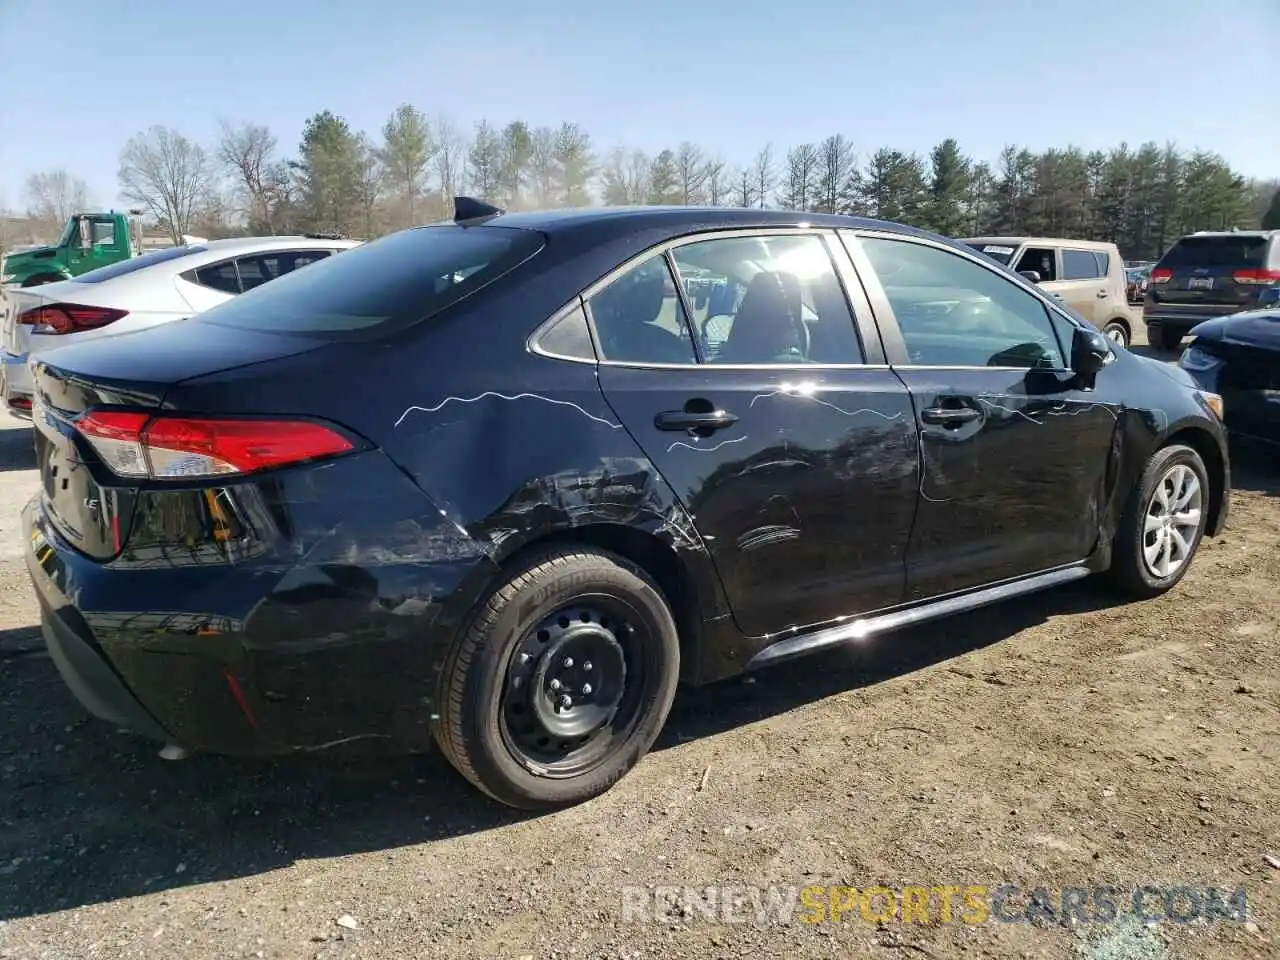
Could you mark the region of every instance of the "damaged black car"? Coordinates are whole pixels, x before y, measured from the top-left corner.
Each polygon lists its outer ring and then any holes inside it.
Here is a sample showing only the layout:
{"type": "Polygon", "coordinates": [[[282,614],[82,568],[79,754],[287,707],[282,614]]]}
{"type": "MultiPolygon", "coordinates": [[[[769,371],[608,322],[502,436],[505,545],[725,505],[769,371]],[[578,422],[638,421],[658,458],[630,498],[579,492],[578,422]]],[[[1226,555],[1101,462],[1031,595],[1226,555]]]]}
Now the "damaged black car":
{"type": "Polygon", "coordinates": [[[699,685],[835,646],[879,643],[891,630],[1098,574],[1140,597],[1168,591],[1185,574],[1202,538],[1224,528],[1231,476],[1218,398],[1177,368],[1140,357],[1101,336],[1020,276],[957,243],[904,226],[839,216],[745,209],[637,208],[511,214],[459,197],[453,221],[405,230],[288,275],[189,320],[51,352],[35,365],[33,415],[42,489],[24,512],[46,643],[64,679],[90,712],[164,743],[166,753],[279,754],[368,742],[413,752],[437,747],[468,781],[506,805],[537,809],[580,802],[609,788],[651,748],[681,681],[699,685]]]}

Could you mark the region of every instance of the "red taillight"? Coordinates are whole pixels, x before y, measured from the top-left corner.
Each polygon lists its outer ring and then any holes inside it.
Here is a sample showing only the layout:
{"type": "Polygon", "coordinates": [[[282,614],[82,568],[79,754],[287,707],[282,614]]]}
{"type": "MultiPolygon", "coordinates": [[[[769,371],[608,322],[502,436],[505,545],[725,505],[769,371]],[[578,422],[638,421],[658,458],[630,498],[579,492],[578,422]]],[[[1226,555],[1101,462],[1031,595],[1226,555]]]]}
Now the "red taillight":
{"type": "Polygon", "coordinates": [[[36,333],[60,335],[103,327],[126,316],[128,311],[111,308],[65,303],[53,303],[30,308],[17,315],[15,323],[34,327],[36,333]]]}
{"type": "Polygon", "coordinates": [[[1233,278],[1237,284],[1256,285],[1268,285],[1272,283],[1280,282],[1280,270],[1274,269],[1255,268],[1238,270],[1233,273],[1233,278]]]}
{"type": "Polygon", "coordinates": [[[121,476],[152,479],[195,478],[229,474],[242,475],[266,469],[341,454],[355,449],[350,440],[324,425],[303,421],[195,418],[124,411],[91,411],[78,418],[74,424],[112,471],[121,476]]]}
{"type": "Polygon", "coordinates": [[[1149,279],[1149,283],[1163,283],[1167,282],[1172,278],[1173,272],[1171,268],[1156,268],[1151,271],[1149,279]]]}

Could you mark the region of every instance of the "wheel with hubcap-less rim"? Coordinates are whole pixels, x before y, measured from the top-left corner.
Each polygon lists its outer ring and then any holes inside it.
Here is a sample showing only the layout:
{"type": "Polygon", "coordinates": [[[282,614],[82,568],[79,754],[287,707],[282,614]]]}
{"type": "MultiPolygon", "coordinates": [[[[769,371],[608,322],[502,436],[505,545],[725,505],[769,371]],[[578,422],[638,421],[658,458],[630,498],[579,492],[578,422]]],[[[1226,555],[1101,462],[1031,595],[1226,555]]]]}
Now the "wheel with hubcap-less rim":
{"type": "Polygon", "coordinates": [[[566,548],[545,553],[520,566],[490,597],[450,655],[443,673],[436,738],[448,760],[472,783],[504,804],[527,809],[563,806],[585,800],[608,789],[648,751],[670,709],[679,673],[679,644],[674,622],[662,592],[641,569],[610,553],[588,548],[566,548]]]}
{"type": "Polygon", "coordinates": [[[1210,501],[1209,479],[1202,458],[1194,449],[1185,445],[1175,444],[1160,449],[1150,459],[1126,506],[1115,541],[1112,560],[1112,576],[1126,589],[1141,596],[1154,596],[1173,587],[1186,572],[1197,549],[1207,524],[1210,501]]]}

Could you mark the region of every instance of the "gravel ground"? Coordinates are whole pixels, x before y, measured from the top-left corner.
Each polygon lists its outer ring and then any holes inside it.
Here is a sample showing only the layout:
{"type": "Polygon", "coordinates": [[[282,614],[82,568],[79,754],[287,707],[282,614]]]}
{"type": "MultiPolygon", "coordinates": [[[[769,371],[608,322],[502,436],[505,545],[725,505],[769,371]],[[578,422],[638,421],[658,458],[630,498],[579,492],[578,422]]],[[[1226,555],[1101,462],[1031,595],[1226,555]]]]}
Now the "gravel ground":
{"type": "Polygon", "coordinates": [[[1233,520],[1224,538],[1206,544],[1185,583],[1163,599],[1123,605],[1091,583],[1043,594],[881,640],[864,650],[830,654],[681,696],[657,749],[609,794],[580,808],[541,817],[517,816],[470,791],[439,758],[316,757],[267,763],[204,757],[165,764],[152,746],[85,717],[39,646],[16,514],[36,486],[27,427],[0,419],[0,957],[28,958],[721,957],[1050,957],[1131,958],[1280,956],[1280,594],[1280,460],[1273,452],[1239,451],[1233,520]],[[941,921],[934,900],[929,923],[866,920],[855,907],[838,922],[811,924],[776,911],[753,923],[750,910],[648,920],[623,915],[655,886],[810,886],[1005,885],[1056,892],[1065,886],[1193,885],[1246,891],[1249,922],[1136,923],[1125,912],[1111,925],[1042,917],[1031,923],[941,921]]]}

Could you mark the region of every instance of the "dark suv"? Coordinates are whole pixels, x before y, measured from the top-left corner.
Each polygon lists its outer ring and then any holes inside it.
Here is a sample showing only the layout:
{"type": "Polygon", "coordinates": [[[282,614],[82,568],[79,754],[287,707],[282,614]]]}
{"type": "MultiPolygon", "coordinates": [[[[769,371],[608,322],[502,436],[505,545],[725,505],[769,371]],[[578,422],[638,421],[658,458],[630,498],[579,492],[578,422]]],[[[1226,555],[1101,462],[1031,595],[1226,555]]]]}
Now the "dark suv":
{"type": "Polygon", "coordinates": [[[1263,231],[1199,232],[1179,239],[1151,271],[1143,311],[1149,343],[1167,350],[1175,350],[1192,327],[1205,320],[1250,309],[1266,302],[1269,288],[1280,286],[1280,230],[1263,231]]]}

